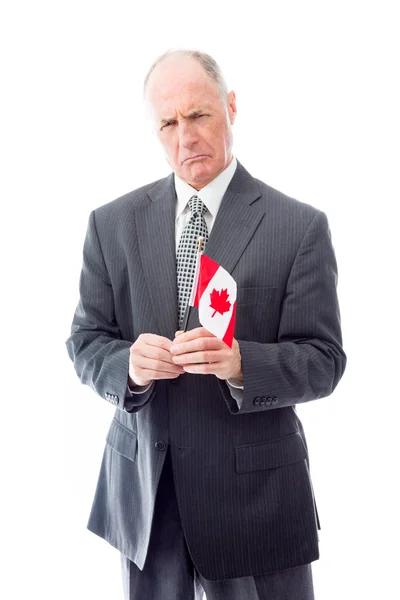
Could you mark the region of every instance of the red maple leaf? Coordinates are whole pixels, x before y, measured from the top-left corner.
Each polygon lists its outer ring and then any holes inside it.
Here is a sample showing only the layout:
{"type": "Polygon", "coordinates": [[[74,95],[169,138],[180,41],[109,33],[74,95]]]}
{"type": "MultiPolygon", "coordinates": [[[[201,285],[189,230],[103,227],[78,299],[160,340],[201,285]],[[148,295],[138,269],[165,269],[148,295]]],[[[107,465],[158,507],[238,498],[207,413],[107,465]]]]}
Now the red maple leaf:
{"type": "Polygon", "coordinates": [[[226,289],[222,289],[219,293],[216,289],[212,289],[214,290],[210,293],[210,298],[211,302],[210,306],[215,311],[212,316],[213,318],[218,311],[221,315],[230,310],[231,303],[227,299],[229,296],[226,289]]]}

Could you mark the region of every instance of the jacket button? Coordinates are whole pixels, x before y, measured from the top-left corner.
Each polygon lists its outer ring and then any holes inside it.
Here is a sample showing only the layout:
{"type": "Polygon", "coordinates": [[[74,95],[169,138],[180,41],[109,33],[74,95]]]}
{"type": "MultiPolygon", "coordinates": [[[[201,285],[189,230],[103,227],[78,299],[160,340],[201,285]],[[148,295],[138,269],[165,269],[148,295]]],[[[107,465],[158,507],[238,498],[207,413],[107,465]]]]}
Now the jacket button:
{"type": "Polygon", "coordinates": [[[272,404],[275,405],[277,404],[279,400],[277,399],[279,398],[276,397],[272,398],[272,404]]]}
{"type": "Polygon", "coordinates": [[[261,398],[259,397],[255,397],[253,401],[253,404],[257,406],[261,405],[260,404],[261,398]]]}
{"type": "Polygon", "coordinates": [[[158,440],[155,444],[156,449],[160,451],[161,451],[165,450],[167,445],[165,441],[163,440],[158,440]]]}
{"type": "Polygon", "coordinates": [[[260,404],[262,406],[266,405],[267,398],[265,397],[261,397],[260,404]]]}
{"type": "Polygon", "coordinates": [[[266,401],[266,403],[269,407],[272,403],[272,398],[270,397],[268,397],[266,401]]]}

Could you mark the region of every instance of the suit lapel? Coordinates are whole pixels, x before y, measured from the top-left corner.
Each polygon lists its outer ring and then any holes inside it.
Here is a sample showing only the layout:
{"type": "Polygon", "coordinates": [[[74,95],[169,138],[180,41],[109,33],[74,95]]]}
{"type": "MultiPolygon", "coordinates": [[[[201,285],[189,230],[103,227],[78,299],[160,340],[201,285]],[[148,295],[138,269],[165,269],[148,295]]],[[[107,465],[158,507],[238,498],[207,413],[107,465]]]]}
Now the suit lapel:
{"type": "Polygon", "coordinates": [[[157,183],[148,193],[149,198],[136,211],[137,234],[141,258],[149,294],[160,335],[173,339],[178,326],[178,313],[176,269],[175,228],[175,211],[176,199],[173,175],[157,183]]]}
{"type": "MultiPolygon", "coordinates": [[[[253,177],[246,171],[239,161],[235,174],[223,198],[212,229],[209,238],[204,254],[210,257],[231,274],[265,214],[265,209],[261,203],[256,201],[261,197],[260,191],[253,177]]],[[[188,327],[190,329],[200,326],[196,309],[190,317],[188,327]]]]}
{"type": "MultiPolygon", "coordinates": [[[[137,209],[136,214],[137,234],[140,252],[150,299],[160,335],[173,339],[178,326],[178,313],[176,269],[175,222],[176,198],[173,173],[169,177],[157,183],[148,192],[148,198],[137,209]]],[[[261,203],[257,202],[261,194],[255,180],[238,161],[237,170],[223,198],[206,247],[205,254],[217,262],[231,273],[236,265],[255,232],[265,213],[261,203]]],[[[200,326],[197,311],[193,309],[188,325],[188,329],[200,326]]]]}
{"type": "Polygon", "coordinates": [[[264,214],[262,206],[256,201],[261,195],[258,187],[255,181],[239,163],[236,172],[223,198],[206,247],[205,254],[217,262],[224,268],[231,273],[251,239],[264,214]]]}

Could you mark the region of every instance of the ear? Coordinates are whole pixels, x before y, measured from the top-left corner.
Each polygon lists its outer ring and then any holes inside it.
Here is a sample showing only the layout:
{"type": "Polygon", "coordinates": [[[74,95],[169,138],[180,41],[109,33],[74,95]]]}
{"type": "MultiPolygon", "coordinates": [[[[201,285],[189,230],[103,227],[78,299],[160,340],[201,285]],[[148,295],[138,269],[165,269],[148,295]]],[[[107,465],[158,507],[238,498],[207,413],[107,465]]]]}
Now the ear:
{"type": "Polygon", "coordinates": [[[228,113],[231,124],[233,125],[235,121],[237,112],[236,105],[236,96],[234,91],[230,91],[228,94],[227,101],[228,113]]]}

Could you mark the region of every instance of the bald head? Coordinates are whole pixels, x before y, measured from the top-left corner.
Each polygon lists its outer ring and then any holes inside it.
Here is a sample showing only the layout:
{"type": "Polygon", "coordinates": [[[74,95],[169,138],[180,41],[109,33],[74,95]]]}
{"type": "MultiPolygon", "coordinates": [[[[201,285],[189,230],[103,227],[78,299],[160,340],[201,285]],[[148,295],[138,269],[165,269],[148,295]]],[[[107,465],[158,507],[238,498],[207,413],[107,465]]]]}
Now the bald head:
{"type": "Polygon", "coordinates": [[[199,51],[182,49],[180,50],[170,50],[158,57],[151,66],[144,81],[144,95],[146,95],[146,89],[151,75],[158,65],[169,59],[178,58],[190,58],[199,63],[203,69],[219,88],[222,97],[226,98],[228,90],[223,74],[218,64],[213,57],[208,54],[199,51]]]}

